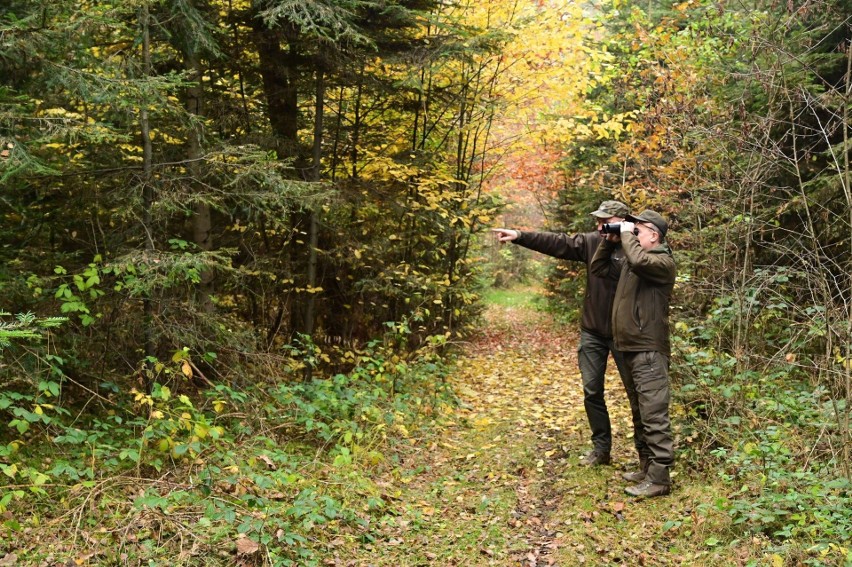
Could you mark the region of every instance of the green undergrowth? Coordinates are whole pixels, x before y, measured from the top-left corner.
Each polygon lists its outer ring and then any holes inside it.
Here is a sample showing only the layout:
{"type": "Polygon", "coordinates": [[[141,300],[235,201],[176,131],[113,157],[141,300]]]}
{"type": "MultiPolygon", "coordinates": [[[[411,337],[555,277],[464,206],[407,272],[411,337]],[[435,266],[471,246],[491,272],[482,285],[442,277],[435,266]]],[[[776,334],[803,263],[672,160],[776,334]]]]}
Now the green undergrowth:
{"type": "Polygon", "coordinates": [[[625,495],[621,473],[634,465],[626,400],[618,386],[607,389],[617,442],[613,466],[590,469],[576,464],[588,442],[574,359],[550,356],[559,348],[572,353],[569,335],[548,341],[541,326],[550,318],[539,310],[533,323],[521,316],[537,305],[532,290],[519,287],[490,294],[492,309],[479,344],[455,366],[442,358],[439,339],[415,357],[404,357],[387,342],[336,353],[350,362],[345,372],[322,373],[323,350],[304,340],[274,366],[255,365],[255,381],[190,388],[191,362],[179,351],[169,363],[156,363],[153,387],[127,391],[105,382],[83,403],[71,401],[61,358],[46,355],[37,382],[20,381],[0,388],[0,564],[157,565],[577,565],[852,565],[852,491],[844,471],[838,426],[847,407],[830,388],[783,358],[759,370],[711,346],[715,328],[707,322],[678,323],[674,338],[672,413],[677,455],[672,496],[636,502],[625,495]],[[504,341],[505,329],[513,329],[513,341],[504,341]],[[525,341],[541,350],[532,356],[525,341]]]}
{"type": "MultiPolygon", "coordinates": [[[[681,323],[676,343],[680,355],[674,371],[679,402],[685,410],[681,453],[684,459],[719,482],[721,491],[705,508],[727,515],[731,522],[730,531],[711,536],[715,546],[735,546],[751,539],[762,541],[763,547],[777,565],[852,565],[852,488],[843,459],[841,425],[847,412],[846,401],[799,367],[783,359],[757,370],[730,355],[710,347],[702,348],[701,334],[707,331],[702,325],[690,328],[681,323]]],[[[680,530],[682,524],[676,523],[667,527],[680,530]]],[[[747,565],[761,565],[756,561],[743,561],[747,565]]]]}
{"type": "Polygon", "coordinates": [[[395,446],[441,414],[451,398],[442,386],[445,367],[435,355],[406,362],[379,344],[359,352],[353,370],[328,377],[264,380],[242,389],[221,384],[196,391],[183,382],[155,383],[150,390],[124,392],[105,383],[86,409],[65,407],[61,401],[65,383],[60,374],[43,381],[29,394],[0,391],[0,407],[6,424],[0,449],[0,519],[0,557],[19,565],[68,564],[316,565],[332,534],[349,534],[366,542],[389,512],[388,495],[373,481],[376,471],[396,466],[395,446]]]}

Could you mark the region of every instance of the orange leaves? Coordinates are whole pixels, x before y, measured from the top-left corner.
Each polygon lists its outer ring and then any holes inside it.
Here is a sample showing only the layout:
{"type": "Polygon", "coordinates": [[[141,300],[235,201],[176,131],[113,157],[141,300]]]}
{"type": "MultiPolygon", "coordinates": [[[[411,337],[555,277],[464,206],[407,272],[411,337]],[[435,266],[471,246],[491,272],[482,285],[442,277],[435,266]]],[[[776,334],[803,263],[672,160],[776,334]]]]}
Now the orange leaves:
{"type": "MultiPolygon", "coordinates": [[[[517,18],[514,22],[515,39],[504,48],[499,93],[507,109],[495,118],[494,136],[502,150],[500,160],[505,166],[489,184],[490,189],[512,194],[509,200],[534,203],[550,200],[565,183],[559,172],[564,149],[570,141],[585,134],[577,129],[578,123],[563,121],[559,118],[585,113],[585,93],[600,82],[598,54],[586,47],[585,42],[594,33],[591,21],[585,16],[579,3],[571,3],[528,0],[517,5],[517,18]]],[[[607,137],[613,134],[613,129],[593,119],[599,137],[607,137]]]]}

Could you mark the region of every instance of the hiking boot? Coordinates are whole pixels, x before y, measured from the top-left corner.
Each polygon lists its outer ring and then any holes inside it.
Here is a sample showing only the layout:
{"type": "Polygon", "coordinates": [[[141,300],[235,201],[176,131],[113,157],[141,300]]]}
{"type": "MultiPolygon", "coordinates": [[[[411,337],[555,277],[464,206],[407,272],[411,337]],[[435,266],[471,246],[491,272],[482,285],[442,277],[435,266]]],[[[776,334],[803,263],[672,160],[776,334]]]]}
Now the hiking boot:
{"type": "Polygon", "coordinates": [[[639,466],[639,470],[622,473],[622,478],[627,481],[637,483],[639,483],[645,479],[650,462],[648,456],[640,456],[639,466]]]}
{"type": "Polygon", "coordinates": [[[611,457],[609,452],[605,452],[594,450],[580,459],[580,464],[586,466],[592,466],[609,465],[611,462],[611,457]]]}
{"type": "Polygon", "coordinates": [[[671,489],[670,485],[657,484],[653,483],[649,480],[644,480],[644,481],[636,485],[624,488],[626,493],[633,496],[646,498],[666,495],[670,493],[671,489]]]}

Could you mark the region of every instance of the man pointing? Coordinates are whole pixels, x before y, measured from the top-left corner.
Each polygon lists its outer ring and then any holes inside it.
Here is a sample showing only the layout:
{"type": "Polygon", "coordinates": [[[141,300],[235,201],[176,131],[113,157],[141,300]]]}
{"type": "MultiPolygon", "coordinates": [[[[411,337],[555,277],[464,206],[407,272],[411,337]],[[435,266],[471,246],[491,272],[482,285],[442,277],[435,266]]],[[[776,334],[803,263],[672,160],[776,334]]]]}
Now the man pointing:
{"type": "MultiPolygon", "coordinates": [[[[627,371],[621,353],[614,348],[611,315],[619,273],[607,273],[602,276],[595,275],[588,268],[596,251],[603,240],[600,231],[603,224],[620,222],[629,214],[628,206],[618,201],[606,200],[591,214],[597,221],[597,230],[571,235],[563,233],[533,232],[502,228],[492,229],[500,242],[510,242],[561,259],[582,262],[587,266],[586,288],[583,303],[578,357],[584,393],[584,406],[591,430],[592,450],[580,460],[581,464],[592,466],[610,464],[612,443],[611,424],[604,396],[605,390],[605,374],[608,356],[612,355],[623,381],[627,371]]],[[[612,242],[612,259],[616,263],[624,258],[616,235],[612,242]]],[[[634,415],[634,441],[638,418],[634,415]]]]}

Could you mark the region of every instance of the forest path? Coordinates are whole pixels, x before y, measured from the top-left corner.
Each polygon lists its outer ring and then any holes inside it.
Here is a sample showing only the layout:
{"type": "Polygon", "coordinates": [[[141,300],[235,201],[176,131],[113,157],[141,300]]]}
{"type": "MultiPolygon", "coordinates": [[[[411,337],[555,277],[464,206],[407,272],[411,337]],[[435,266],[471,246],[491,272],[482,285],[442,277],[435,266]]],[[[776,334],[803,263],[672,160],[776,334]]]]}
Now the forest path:
{"type": "Polygon", "coordinates": [[[410,446],[401,452],[399,464],[380,485],[386,486],[398,516],[383,524],[376,539],[359,545],[354,562],[340,560],[340,553],[327,564],[350,565],[509,565],[529,567],[547,565],[676,565],[741,564],[740,558],[716,556],[709,531],[713,489],[675,472],[672,496],[638,501],[626,495],[620,474],[635,465],[628,405],[614,365],[610,360],[607,376],[607,400],[614,432],[613,466],[589,468],[578,464],[578,459],[591,448],[576,355],[578,335],[574,327],[556,324],[551,317],[528,306],[509,307],[490,305],[482,333],[468,345],[449,379],[462,404],[427,437],[420,438],[413,432],[410,446]]]}

